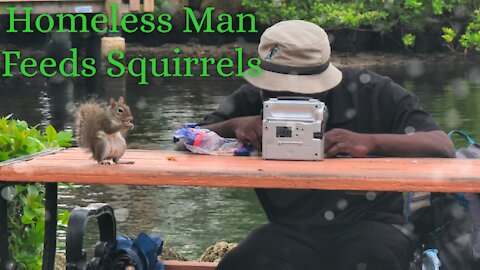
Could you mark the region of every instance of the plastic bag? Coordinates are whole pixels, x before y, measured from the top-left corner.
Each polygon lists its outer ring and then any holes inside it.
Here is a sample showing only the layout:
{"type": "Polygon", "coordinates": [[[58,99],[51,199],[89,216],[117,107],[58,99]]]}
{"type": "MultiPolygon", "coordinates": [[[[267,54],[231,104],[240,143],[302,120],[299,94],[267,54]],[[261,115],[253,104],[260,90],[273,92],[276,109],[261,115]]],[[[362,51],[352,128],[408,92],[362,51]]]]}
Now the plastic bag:
{"type": "Polygon", "coordinates": [[[180,128],[174,133],[173,140],[175,143],[181,141],[189,151],[199,154],[214,155],[230,155],[247,156],[253,154],[253,148],[249,145],[244,145],[236,139],[227,138],[223,138],[213,131],[199,127],[195,124],[187,124],[180,128]]]}

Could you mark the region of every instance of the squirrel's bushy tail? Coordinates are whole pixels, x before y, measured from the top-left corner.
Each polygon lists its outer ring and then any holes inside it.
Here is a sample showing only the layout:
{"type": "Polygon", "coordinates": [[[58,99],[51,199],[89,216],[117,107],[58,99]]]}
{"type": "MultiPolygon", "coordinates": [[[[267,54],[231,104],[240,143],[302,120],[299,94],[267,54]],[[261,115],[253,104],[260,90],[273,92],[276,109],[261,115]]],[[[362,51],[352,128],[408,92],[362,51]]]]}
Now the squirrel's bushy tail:
{"type": "Polygon", "coordinates": [[[105,113],[105,109],[103,105],[96,101],[92,100],[82,104],[78,106],[74,116],[75,120],[75,129],[77,140],[80,146],[92,149],[93,145],[92,144],[97,133],[100,129],[100,124],[103,117],[105,113]]]}

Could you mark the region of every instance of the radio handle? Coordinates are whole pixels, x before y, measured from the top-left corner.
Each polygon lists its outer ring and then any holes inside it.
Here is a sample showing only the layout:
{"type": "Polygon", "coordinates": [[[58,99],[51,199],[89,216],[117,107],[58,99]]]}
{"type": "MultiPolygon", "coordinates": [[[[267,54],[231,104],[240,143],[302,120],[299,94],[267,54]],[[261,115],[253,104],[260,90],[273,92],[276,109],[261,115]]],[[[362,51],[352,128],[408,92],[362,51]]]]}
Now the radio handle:
{"type": "Polygon", "coordinates": [[[276,100],[294,100],[307,101],[311,99],[312,98],[300,96],[281,96],[276,98],[278,99],[276,100]]]}

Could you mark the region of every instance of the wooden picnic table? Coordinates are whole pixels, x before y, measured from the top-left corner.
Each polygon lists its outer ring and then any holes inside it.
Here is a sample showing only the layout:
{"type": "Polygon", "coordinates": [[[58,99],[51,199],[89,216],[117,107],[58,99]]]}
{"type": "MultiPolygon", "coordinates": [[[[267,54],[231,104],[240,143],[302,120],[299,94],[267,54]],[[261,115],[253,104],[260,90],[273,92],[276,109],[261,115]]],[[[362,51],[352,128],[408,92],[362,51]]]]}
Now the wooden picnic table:
{"type": "Polygon", "coordinates": [[[73,148],[57,153],[40,157],[27,161],[0,167],[0,179],[4,181],[45,182],[69,182],[83,184],[108,184],[223,187],[248,188],[279,188],[304,189],[349,190],[388,191],[472,192],[480,192],[480,160],[467,160],[440,158],[337,158],[320,161],[287,161],[265,160],[259,157],[208,156],[179,152],[140,150],[128,150],[122,160],[136,162],[132,164],[97,165],[83,149],[73,148]]]}
{"type": "MultiPolygon", "coordinates": [[[[346,190],[391,191],[469,192],[480,192],[480,160],[471,160],[436,158],[334,158],[316,162],[264,160],[260,157],[209,156],[179,152],[140,150],[128,150],[122,160],[136,162],[132,165],[125,164],[97,165],[83,149],[72,148],[32,158],[25,161],[15,161],[5,165],[0,162],[0,180],[7,183],[20,182],[40,182],[47,183],[47,207],[52,208],[51,215],[56,217],[56,183],[67,182],[82,184],[115,184],[138,185],[223,187],[240,188],[268,188],[346,190]]],[[[53,269],[52,257],[55,253],[56,219],[52,219],[46,226],[43,269],[53,269]]],[[[171,262],[167,262],[167,270],[214,269],[215,264],[171,262]]],[[[0,245],[6,241],[6,225],[0,222],[0,245]]],[[[3,202],[0,211],[7,208],[3,202]]]]}

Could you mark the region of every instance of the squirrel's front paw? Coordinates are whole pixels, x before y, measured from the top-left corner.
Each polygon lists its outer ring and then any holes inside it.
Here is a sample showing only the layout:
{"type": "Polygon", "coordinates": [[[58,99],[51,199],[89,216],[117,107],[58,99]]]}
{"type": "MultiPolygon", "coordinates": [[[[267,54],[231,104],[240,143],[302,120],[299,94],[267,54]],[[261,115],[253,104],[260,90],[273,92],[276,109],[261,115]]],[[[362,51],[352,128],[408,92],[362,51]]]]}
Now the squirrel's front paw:
{"type": "Polygon", "coordinates": [[[112,164],[108,161],[104,160],[105,161],[98,162],[98,164],[103,165],[110,165],[112,164]]]}

